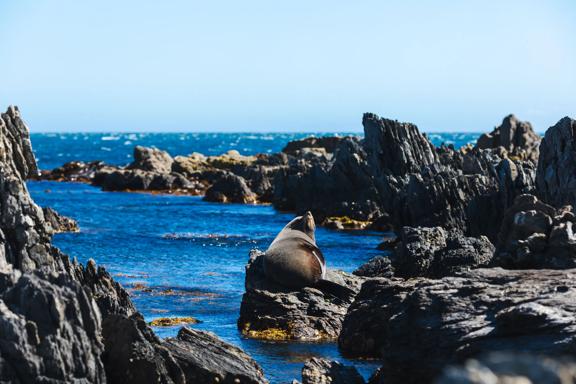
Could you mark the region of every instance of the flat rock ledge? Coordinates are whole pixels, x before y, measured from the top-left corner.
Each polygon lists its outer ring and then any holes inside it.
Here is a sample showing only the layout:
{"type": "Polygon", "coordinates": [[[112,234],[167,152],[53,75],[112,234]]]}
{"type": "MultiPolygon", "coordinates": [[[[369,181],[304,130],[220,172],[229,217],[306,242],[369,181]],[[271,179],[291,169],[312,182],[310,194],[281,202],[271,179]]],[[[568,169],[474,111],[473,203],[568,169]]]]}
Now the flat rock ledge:
{"type": "MultiPolygon", "coordinates": [[[[342,327],[342,322],[349,306],[353,300],[353,296],[338,298],[313,287],[307,287],[300,290],[292,290],[278,285],[267,280],[263,272],[262,264],[264,252],[257,250],[251,250],[249,262],[246,267],[245,294],[243,295],[238,322],[238,326],[243,335],[253,338],[271,340],[328,341],[336,340],[342,327]]],[[[327,274],[327,279],[336,282],[350,289],[354,292],[358,292],[364,279],[341,271],[329,270],[327,274]]]]}
{"type": "Polygon", "coordinates": [[[345,318],[338,345],[346,355],[379,357],[383,364],[371,383],[429,383],[441,374],[441,368],[489,352],[521,352],[553,356],[572,355],[576,352],[576,270],[528,270],[514,271],[493,268],[472,270],[455,277],[447,277],[436,280],[423,278],[403,279],[372,279],[365,282],[345,318]]]}

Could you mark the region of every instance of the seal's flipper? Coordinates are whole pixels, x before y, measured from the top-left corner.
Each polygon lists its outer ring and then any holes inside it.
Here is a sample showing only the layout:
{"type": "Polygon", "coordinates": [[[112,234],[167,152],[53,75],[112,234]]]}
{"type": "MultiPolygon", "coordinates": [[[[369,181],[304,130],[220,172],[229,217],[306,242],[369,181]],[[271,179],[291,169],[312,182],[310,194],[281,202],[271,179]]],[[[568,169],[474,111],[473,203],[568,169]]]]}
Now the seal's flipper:
{"type": "Polygon", "coordinates": [[[318,289],[324,293],[324,294],[328,294],[346,302],[352,302],[356,294],[356,292],[349,288],[338,283],[329,280],[321,279],[316,283],[314,287],[318,289]]]}

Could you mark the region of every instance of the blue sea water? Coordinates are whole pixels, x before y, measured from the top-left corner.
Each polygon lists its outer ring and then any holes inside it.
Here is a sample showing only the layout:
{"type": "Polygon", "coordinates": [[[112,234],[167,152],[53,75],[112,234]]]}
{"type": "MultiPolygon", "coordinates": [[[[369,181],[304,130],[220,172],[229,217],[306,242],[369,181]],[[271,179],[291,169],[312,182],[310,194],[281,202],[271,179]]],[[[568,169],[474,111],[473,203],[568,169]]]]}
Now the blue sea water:
{"type": "MultiPolygon", "coordinates": [[[[160,195],[140,193],[105,192],[84,184],[44,182],[29,182],[30,193],[39,205],[53,207],[61,213],[76,219],[82,230],[78,233],[57,234],[53,243],[64,252],[84,263],[91,258],[107,268],[123,285],[131,290],[133,301],[148,321],[164,316],[190,316],[202,321],[193,327],[213,332],[223,339],[241,347],[259,363],[272,383],[290,382],[294,378],[299,378],[303,363],[312,356],[322,356],[356,366],[367,377],[379,365],[377,361],[349,360],[340,356],[335,343],[274,343],[242,338],[236,326],[241,298],[244,291],[244,268],[251,248],[265,249],[277,233],[293,216],[264,205],[214,204],[202,201],[200,197],[160,195]],[[131,289],[140,284],[153,290],[131,289]]],[[[245,154],[263,153],[279,151],[288,141],[310,134],[79,134],[32,134],[32,142],[41,169],[53,168],[71,160],[101,160],[115,164],[129,163],[134,145],[152,145],[169,151],[172,155],[187,154],[195,151],[207,154],[218,154],[234,148],[245,154]]],[[[366,232],[340,232],[319,228],[316,237],[329,266],[350,272],[361,264],[379,253],[376,249],[382,234],[366,232]]],[[[450,142],[457,147],[476,140],[478,134],[429,134],[433,143],[450,142]]],[[[154,328],[161,337],[173,336],[180,327],[154,328]]]]}

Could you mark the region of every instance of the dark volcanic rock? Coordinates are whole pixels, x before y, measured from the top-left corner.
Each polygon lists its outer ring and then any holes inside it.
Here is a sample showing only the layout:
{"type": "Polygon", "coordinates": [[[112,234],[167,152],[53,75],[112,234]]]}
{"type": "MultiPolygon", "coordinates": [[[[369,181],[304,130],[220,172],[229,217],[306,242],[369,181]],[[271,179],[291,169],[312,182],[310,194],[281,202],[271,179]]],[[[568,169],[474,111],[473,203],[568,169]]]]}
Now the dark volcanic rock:
{"type": "Polygon", "coordinates": [[[486,266],[490,263],[494,252],[494,247],[487,238],[483,236],[479,238],[466,237],[454,232],[449,233],[441,227],[421,228],[403,227],[399,236],[399,243],[391,256],[392,264],[396,276],[408,278],[421,276],[434,277],[448,276],[464,270],[486,266]]]}
{"type": "Polygon", "coordinates": [[[79,228],[77,222],[71,218],[67,217],[61,215],[53,209],[49,207],[44,207],[43,212],[45,220],[49,223],[52,229],[53,233],[70,232],[78,232],[79,228]]]}
{"type": "Polygon", "coordinates": [[[576,204],[576,121],[568,117],[564,117],[555,125],[547,130],[540,146],[540,156],[538,162],[536,181],[537,194],[543,201],[556,207],[560,207],[567,204],[575,206],[576,204]]]}
{"type": "Polygon", "coordinates": [[[467,360],[463,365],[447,367],[440,378],[436,379],[436,384],[535,384],[542,383],[571,384],[576,382],[576,362],[571,358],[557,358],[519,353],[514,354],[508,353],[493,353],[479,357],[481,358],[467,360]]]}
{"type": "Polygon", "coordinates": [[[493,264],[501,267],[514,269],[527,268],[546,268],[563,269],[576,267],[576,237],[573,232],[573,227],[576,219],[571,206],[566,206],[558,210],[540,201],[534,195],[521,195],[516,198],[514,205],[507,210],[503,219],[493,264]]]}
{"type": "MultiPolygon", "coordinates": [[[[0,381],[19,383],[177,383],[198,382],[197,377],[210,377],[232,383],[238,377],[244,382],[265,382],[260,369],[245,353],[210,336],[190,331],[173,342],[163,341],[156,337],[135,309],[126,291],[102,268],[97,268],[92,260],[84,267],[73,261],[51,245],[51,235],[61,220],[51,209],[45,212],[33,202],[27,190],[25,180],[37,169],[28,138],[28,131],[15,108],[10,108],[0,122],[0,381]]],[[[146,164],[148,160],[143,155],[139,162],[146,164]]],[[[126,170],[130,172],[152,172],[137,170],[126,170]]]]}
{"type": "Polygon", "coordinates": [[[381,357],[383,364],[376,383],[418,383],[429,382],[439,375],[442,367],[488,351],[521,351],[530,353],[554,355],[575,354],[576,320],[574,302],[576,298],[576,270],[536,270],[510,271],[494,268],[473,270],[456,277],[447,277],[437,280],[417,278],[407,280],[395,279],[374,279],[366,281],[347,314],[339,339],[339,345],[343,352],[350,355],[372,356],[381,357]]]}
{"type": "Polygon", "coordinates": [[[241,383],[254,384],[267,383],[260,366],[249,356],[240,349],[222,341],[213,334],[209,332],[196,330],[188,328],[182,328],[176,338],[166,339],[165,343],[171,354],[182,370],[187,383],[214,383],[234,384],[241,383]]]}
{"type": "Polygon", "coordinates": [[[391,175],[400,176],[409,173],[420,172],[422,167],[439,161],[434,147],[425,136],[421,134],[415,125],[382,118],[374,114],[366,113],[363,117],[364,135],[365,133],[364,147],[368,157],[368,161],[375,175],[391,175]]]}
{"type": "Polygon", "coordinates": [[[46,180],[61,181],[78,182],[91,183],[97,172],[112,168],[101,161],[93,161],[89,162],[77,161],[66,162],[65,164],[50,171],[42,170],[39,175],[33,175],[29,177],[38,180],[46,180]]]}
{"type": "Polygon", "coordinates": [[[171,173],[172,165],[174,161],[168,153],[155,148],[151,148],[139,146],[134,147],[134,161],[126,169],[137,169],[157,173],[171,173]]]}
{"type": "Polygon", "coordinates": [[[508,115],[503,121],[501,125],[495,128],[492,132],[481,135],[477,141],[476,147],[482,149],[502,147],[507,151],[508,155],[520,158],[526,160],[538,161],[538,149],[541,139],[539,135],[535,133],[530,123],[520,121],[513,115],[508,115]]]}
{"type": "Polygon", "coordinates": [[[100,357],[103,351],[100,334],[100,315],[95,303],[84,291],[80,285],[65,275],[23,274],[7,266],[2,267],[0,261],[0,379],[4,382],[18,383],[47,382],[58,383],[77,382],[106,383],[104,369],[100,357]]]}
{"type": "Polygon", "coordinates": [[[330,361],[325,359],[313,358],[306,362],[302,370],[302,384],[364,384],[365,381],[355,368],[350,366],[345,366],[336,361],[330,361]]]}
{"type": "MultiPolygon", "coordinates": [[[[249,337],[273,340],[333,340],[337,338],[341,328],[341,323],[347,309],[355,297],[338,298],[317,288],[311,287],[306,287],[300,290],[290,290],[267,280],[262,269],[263,252],[253,250],[250,254],[250,259],[246,268],[245,293],[242,300],[238,325],[243,334],[249,337]]],[[[363,279],[343,272],[328,270],[326,278],[357,292],[363,279]]]]}
{"type": "Polygon", "coordinates": [[[394,268],[391,263],[390,258],[385,256],[376,256],[371,259],[367,262],[362,265],[353,272],[354,275],[365,277],[392,277],[394,274],[394,268]]]}
{"type": "Polygon", "coordinates": [[[232,203],[255,203],[257,198],[255,194],[250,189],[246,184],[244,178],[233,174],[225,174],[214,183],[206,192],[204,200],[213,202],[232,203]]]}
{"type": "Polygon", "coordinates": [[[342,140],[342,138],[337,136],[327,136],[325,137],[309,137],[304,139],[291,141],[282,149],[282,152],[291,155],[296,155],[300,154],[303,149],[310,148],[320,148],[324,149],[326,153],[334,153],[339,144],[342,140]]]}

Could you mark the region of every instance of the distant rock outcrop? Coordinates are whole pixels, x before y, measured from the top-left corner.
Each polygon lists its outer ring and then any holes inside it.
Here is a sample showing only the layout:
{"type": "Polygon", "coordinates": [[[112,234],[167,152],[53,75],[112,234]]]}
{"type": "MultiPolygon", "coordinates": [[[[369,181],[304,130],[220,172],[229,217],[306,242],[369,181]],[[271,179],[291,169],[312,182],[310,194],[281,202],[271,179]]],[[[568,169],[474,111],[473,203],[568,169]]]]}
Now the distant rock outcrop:
{"type": "Polygon", "coordinates": [[[512,114],[505,117],[501,125],[495,128],[492,132],[483,134],[478,138],[476,147],[482,149],[496,149],[501,147],[507,152],[507,156],[511,156],[526,160],[538,161],[539,153],[538,149],[541,139],[539,135],[535,133],[530,123],[520,121],[512,114]]]}

